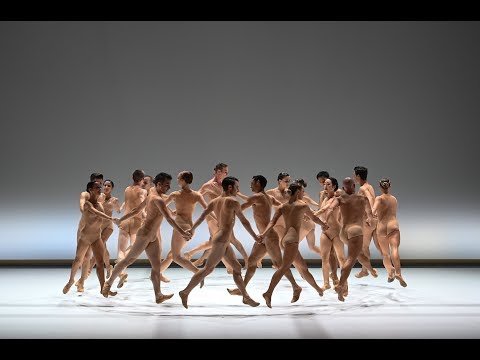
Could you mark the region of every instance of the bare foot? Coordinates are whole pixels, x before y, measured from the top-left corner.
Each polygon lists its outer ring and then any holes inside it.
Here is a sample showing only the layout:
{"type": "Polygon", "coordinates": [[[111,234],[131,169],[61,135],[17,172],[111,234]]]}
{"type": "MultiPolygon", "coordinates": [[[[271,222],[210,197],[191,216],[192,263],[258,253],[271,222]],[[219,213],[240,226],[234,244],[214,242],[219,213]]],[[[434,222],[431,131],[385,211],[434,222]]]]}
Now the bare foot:
{"type": "Polygon", "coordinates": [[[392,270],[388,275],[387,281],[390,283],[394,281],[395,279],[395,270],[392,270]]]}
{"type": "MultiPolygon", "coordinates": [[[[109,294],[110,296],[112,292],[110,291],[111,285],[107,282],[105,282],[102,288],[101,293],[104,297],[108,298],[109,294]]],[[[116,296],[116,291],[115,294],[116,296]]]]}
{"type": "Polygon", "coordinates": [[[82,282],[78,282],[77,288],[77,292],[84,292],[84,283],[82,282]]]}
{"type": "Polygon", "coordinates": [[[262,268],[262,260],[258,260],[257,263],[257,268],[262,268]]]}
{"type": "Polygon", "coordinates": [[[179,294],[180,297],[182,301],[182,305],[187,309],[188,309],[188,303],[187,305],[188,299],[188,293],[187,295],[184,291],[180,291],[179,294]]]}
{"type": "Polygon", "coordinates": [[[261,296],[263,296],[266,302],[266,305],[270,308],[272,308],[271,303],[271,296],[270,296],[266,293],[265,293],[261,296]]]}
{"type": "Polygon", "coordinates": [[[160,281],[163,282],[167,283],[171,281],[162,274],[160,274],[160,281]]]}
{"type": "Polygon", "coordinates": [[[107,279],[110,278],[112,270],[113,270],[113,266],[111,265],[109,265],[107,269],[107,276],[106,274],[107,279]]]}
{"type": "Polygon", "coordinates": [[[301,287],[294,289],[293,295],[291,301],[291,303],[293,303],[299,300],[299,299],[302,289],[301,287]]]}
{"type": "Polygon", "coordinates": [[[156,303],[159,304],[173,297],[175,295],[173,294],[169,294],[165,295],[161,294],[158,296],[156,296],[156,303]]]}
{"type": "Polygon", "coordinates": [[[328,282],[329,283],[324,283],[324,286],[322,288],[323,291],[330,289],[331,287],[330,283],[328,282]]]}
{"type": "Polygon", "coordinates": [[[237,288],[230,290],[232,289],[227,288],[227,290],[230,294],[231,295],[240,295],[240,296],[242,295],[241,291],[237,288]]]}
{"type": "Polygon", "coordinates": [[[124,274],[120,275],[120,278],[118,284],[117,283],[117,288],[119,288],[123,287],[124,283],[125,283],[128,276],[128,274],[124,274]]]}
{"type": "Polygon", "coordinates": [[[69,281],[65,286],[63,289],[63,294],[69,293],[68,292],[73,284],[74,283],[73,279],[72,281],[69,281]]]}
{"type": "Polygon", "coordinates": [[[372,268],[371,275],[375,278],[379,277],[378,276],[378,273],[376,269],[372,268]]]}
{"type": "Polygon", "coordinates": [[[323,296],[323,290],[321,287],[318,292],[319,295],[322,296],[323,296]]]}
{"type": "Polygon", "coordinates": [[[354,276],[357,278],[360,278],[365,277],[369,275],[368,271],[365,271],[365,272],[362,270],[354,276]]]}
{"type": "Polygon", "coordinates": [[[227,273],[229,274],[233,274],[233,268],[229,267],[225,268],[227,269],[227,273]]]}
{"type": "Polygon", "coordinates": [[[395,277],[400,283],[402,287],[407,287],[407,284],[401,275],[395,275],[395,277]]]}
{"type": "Polygon", "coordinates": [[[343,297],[345,289],[339,285],[337,285],[337,287],[336,285],[334,289],[338,294],[338,299],[343,302],[345,301],[344,296],[343,297]]]}
{"type": "Polygon", "coordinates": [[[243,303],[253,307],[256,307],[260,305],[260,303],[255,301],[249,297],[243,297],[243,303]]]}

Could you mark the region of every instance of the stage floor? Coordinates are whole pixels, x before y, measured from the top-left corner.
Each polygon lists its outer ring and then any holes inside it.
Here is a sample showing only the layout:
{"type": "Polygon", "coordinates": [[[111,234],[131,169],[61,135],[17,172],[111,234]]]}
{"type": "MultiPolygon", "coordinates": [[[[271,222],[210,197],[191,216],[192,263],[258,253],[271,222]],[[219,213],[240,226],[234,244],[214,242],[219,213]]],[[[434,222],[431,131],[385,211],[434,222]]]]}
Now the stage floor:
{"type": "MultiPolygon", "coordinates": [[[[162,293],[176,293],[173,298],[162,304],[155,304],[149,268],[130,268],[128,281],[115,297],[102,298],[96,274],[92,274],[85,284],[85,293],[77,293],[74,285],[66,296],[61,292],[69,277],[69,268],[0,268],[0,338],[7,339],[47,338],[51,339],[124,338],[205,338],[226,339],[230,338],[281,339],[317,338],[324,339],[397,339],[480,338],[480,268],[405,268],[402,273],[409,286],[403,289],[397,280],[388,284],[385,269],[378,268],[379,278],[368,277],[359,279],[352,276],[360,270],[354,267],[350,278],[349,295],[344,303],[339,302],[333,289],[327,290],[322,298],[293,270],[294,276],[303,289],[299,302],[291,304],[292,289],[288,281],[282,278],[273,295],[271,309],[266,306],[262,294],[267,288],[274,270],[270,268],[258,269],[248,288],[250,296],[261,304],[254,308],[243,304],[241,296],[232,296],[225,289],[235,287],[233,279],[224,268],[217,268],[205,281],[205,288],[195,288],[189,296],[189,309],[182,306],[178,292],[184,288],[191,277],[191,273],[181,268],[168,269],[165,274],[172,282],[162,285],[162,293]]],[[[317,282],[322,285],[321,268],[310,268],[317,282]]],[[[111,290],[116,290],[116,281],[111,290]]]]}

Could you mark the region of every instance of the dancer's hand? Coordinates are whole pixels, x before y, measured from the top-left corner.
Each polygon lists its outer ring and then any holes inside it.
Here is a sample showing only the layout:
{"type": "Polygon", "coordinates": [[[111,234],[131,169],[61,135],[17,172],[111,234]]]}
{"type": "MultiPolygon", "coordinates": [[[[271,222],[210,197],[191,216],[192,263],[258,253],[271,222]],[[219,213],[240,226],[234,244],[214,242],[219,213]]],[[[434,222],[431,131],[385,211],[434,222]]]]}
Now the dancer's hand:
{"type": "Polygon", "coordinates": [[[322,231],[325,231],[329,229],[329,227],[327,223],[324,223],[321,225],[322,231]]]}
{"type": "Polygon", "coordinates": [[[189,231],[191,230],[186,230],[188,231],[184,231],[183,235],[182,233],[182,237],[184,237],[188,242],[191,239],[192,235],[193,234],[189,231]]]}
{"type": "Polygon", "coordinates": [[[373,220],[369,217],[367,217],[366,221],[365,221],[368,226],[371,226],[371,221],[373,220]]]}
{"type": "Polygon", "coordinates": [[[118,227],[120,224],[120,219],[118,218],[113,218],[112,220],[118,227]]]}
{"type": "Polygon", "coordinates": [[[255,240],[259,243],[263,243],[265,235],[263,234],[259,234],[257,235],[255,240]]]}

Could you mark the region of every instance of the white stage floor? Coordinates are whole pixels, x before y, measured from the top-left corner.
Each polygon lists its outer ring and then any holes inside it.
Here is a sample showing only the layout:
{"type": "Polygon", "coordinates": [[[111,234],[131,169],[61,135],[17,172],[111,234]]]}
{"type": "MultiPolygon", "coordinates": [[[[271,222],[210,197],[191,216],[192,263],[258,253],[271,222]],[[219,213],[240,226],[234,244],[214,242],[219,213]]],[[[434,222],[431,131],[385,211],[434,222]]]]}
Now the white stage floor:
{"type": "MultiPolygon", "coordinates": [[[[130,268],[128,281],[115,297],[105,298],[101,296],[98,282],[95,273],[86,281],[84,293],[77,293],[74,285],[66,296],[61,292],[69,277],[69,268],[0,268],[0,339],[29,338],[70,339],[115,338],[216,338],[296,339],[303,338],[339,339],[365,338],[372,339],[397,339],[480,338],[480,268],[405,268],[402,273],[409,286],[403,289],[397,281],[387,283],[385,270],[378,267],[379,277],[356,279],[353,275],[360,270],[354,267],[350,278],[349,295],[344,303],[338,301],[333,289],[327,290],[322,298],[294,270],[294,276],[303,289],[299,302],[290,304],[292,292],[289,282],[284,278],[273,293],[272,310],[266,306],[262,294],[267,288],[274,270],[270,268],[258,269],[248,288],[251,297],[262,304],[254,308],[243,304],[240,296],[229,295],[226,289],[235,287],[232,277],[222,268],[217,268],[205,281],[205,288],[195,288],[189,296],[189,309],[183,308],[178,293],[188,282],[192,274],[184,269],[172,268],[164,273],[171,279],[170,283],[162,284],[162,293],[176,293],[173,298],[162,304],[155,304],[152,285],[149,279],[150,268],[130,268]]],[[[322,285],[320,268],[310,268],[317,282],[322,285]]]]}

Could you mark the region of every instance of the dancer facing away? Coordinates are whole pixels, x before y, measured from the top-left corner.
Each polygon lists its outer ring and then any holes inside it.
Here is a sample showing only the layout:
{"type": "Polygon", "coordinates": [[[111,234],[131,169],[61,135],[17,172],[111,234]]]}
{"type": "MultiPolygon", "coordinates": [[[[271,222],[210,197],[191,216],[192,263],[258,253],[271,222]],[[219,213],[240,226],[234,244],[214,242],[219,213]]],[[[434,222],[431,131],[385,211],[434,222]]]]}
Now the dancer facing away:
{"type": "Polygon", "coordinates": [[[391,185],[389,178],[382,178],[379,183],[382,194],[376,197],[373,210],[374,218],[377,217],[378,221],[376,229],[377,237],[382,251],[383,263],[388,275],[388,282],[392,282],[395,278],[400,282],[401,286],[406,287],[407,285],[401,274],[401,269],[399,253],[400,235],[399,224],[397,220],[397,199],[389,193],[391,185]]]}
{"type": "Polygon", "coordinates": [[[343,189],[345,193],[339,196],[334,197],[325,214],[325,218],[327,222],[332,215],[336,207],[340,207],[340,211],[342,220],[342,227],[340,231],[340,237],[345,244],[346,242],[348,250],[347,258],[341,269],[341,276],[339,282],[334,290],[338,293],[338,299],[343,302],[348,290],[347,280],[353,267],[358,257],[359,262],[369,270],[373,274],[377,274],[373,270],[368,257],[362,252],[364,223],[370,224],[372,216],[372,211],[369,202],[365,196],[361,195],[355,194],[355,183],[349,176],[342,181],[343,189]]]}

